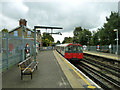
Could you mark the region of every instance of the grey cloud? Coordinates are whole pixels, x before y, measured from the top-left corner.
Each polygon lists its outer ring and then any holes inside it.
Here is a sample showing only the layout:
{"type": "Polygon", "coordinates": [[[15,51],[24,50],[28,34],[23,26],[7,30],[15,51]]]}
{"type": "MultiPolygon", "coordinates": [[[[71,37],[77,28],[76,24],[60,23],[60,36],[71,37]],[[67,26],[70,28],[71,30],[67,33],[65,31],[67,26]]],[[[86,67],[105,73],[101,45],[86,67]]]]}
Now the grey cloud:
{"type": "MultiPolygon", "coordinates": [[[[83,3],[83,5],[70,7],[72,6],[62,3],[53,3],[47,2],[49,3],[42,2],[38,3],[31,3],[26,2],[25,5],[27,5],[29,7],[29,11],[28,13],[29,19],[32,19],[33,17],[33,22],[31,22],[31,25],[39,24],[42,25],[46,25],[59,26],[59,25],[64,27],[63,33],[64,32],[71,31],[74,26],[82,26],[84,28],[90,29],[95,28],[101,26],[101,21],[100,16],[105,13],[107,15],[111,14],[110,13],[110,11],[117,11],[117,3],[113,2],[97,2],[91,3],[93,2],[87,3],[83,3]]],[[[102,24],[104,23],[104,19],[103,18],[102,24]]]]}
{"type": "Polygon", "coordinates": [[[25,17],[28,10],[28,6],[27,8],[21,1],[21,3],[15,2],[2,2],[2,13],[3,15],[8,17],[14,19],[18,20],[19,19],[22,17],[25,17]]]}
{"type": "MultiPolygon", "coordinates": [[[[26,6],[29,10],[27,11],[22,10],[23,8],[21,9],[16,7],[16,8],[13,7],[11,3],[3,3],[3,15],[8,16],[6,17],[12,18],[17,20],[21,18],[23,18],[27,19],[29,27],[33,28],[34,25],[40,25],[57,26],[62,26],[64,29],[63,28],[62,32],[69,32],[74,30],[74,27],[79,26],[83,27],[84,28],[90,29],[95,28],[101,26],[102,26],[105,21],[105,16],[109,16],[111,10],[112,11],[117,11],[117,2],[87,2],[80,4],[74,4],[67,2],[69,3],[51,2],[23,2],[22,5],[22,7],[26,6]],[[101,16],[104,16],[102,19],[101,16]]],[[[60,30],[59,30],[57,31],[62,31],[60,30]]]]}

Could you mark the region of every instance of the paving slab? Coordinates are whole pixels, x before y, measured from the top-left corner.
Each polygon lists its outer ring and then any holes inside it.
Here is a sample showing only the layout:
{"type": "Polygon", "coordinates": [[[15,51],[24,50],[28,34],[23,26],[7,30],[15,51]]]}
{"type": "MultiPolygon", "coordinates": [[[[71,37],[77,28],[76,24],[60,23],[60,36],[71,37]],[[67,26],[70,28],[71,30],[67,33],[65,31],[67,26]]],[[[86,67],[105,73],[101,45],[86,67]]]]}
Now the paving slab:
{"type": "Polygon", "coordinates": [[[23,80],[21,80],[20,75],[20,70],[17,66],[17,64],[13,66],[13,67],[6,71],[2,74],[2,88],[71,88],[71,84],[70,86],[69,82],[63,72],[58,64],[58,63],[54,55],[52,50],[50,51],[44,51],[40,52],[37,56],[37,61],[39,62],[38,66],[38,70],[36,70],[33,74],[33,79],[30,78],[30,74],[29,76],[25,75],[23,76],[23,80]]]}

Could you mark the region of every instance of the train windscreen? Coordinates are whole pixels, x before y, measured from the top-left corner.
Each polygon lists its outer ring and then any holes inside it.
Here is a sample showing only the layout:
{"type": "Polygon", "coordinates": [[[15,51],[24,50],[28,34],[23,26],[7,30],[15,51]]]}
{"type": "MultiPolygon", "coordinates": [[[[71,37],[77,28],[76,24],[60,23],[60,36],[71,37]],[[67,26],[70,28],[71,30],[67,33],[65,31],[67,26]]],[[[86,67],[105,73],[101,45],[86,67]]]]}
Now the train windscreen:
{"type": "Polygon", "coordinates": [[[82,53],[82,47],[78,45],[74,45],[72,46],[70,45],[66,47],[65,50],[66,53],[82,53]]]}
{"type": "Polygon", "coordinates": [[[80,46],[78,46],[78,52],[81,53],[82,53],[82,47],[80,46]]]}
{"type": "Polygon", "coordinates": [[[74,44],[72,52],[75,53],[77,53],[77,46],[75,45],[74,44]]]}
{"type": "Polygon", "coordinates": [[[72,51],[72,46],[70,45],[66,47],[65,50],[66,53],[71,53],[72,51]]]}
{"type": "Polygon", "coordinates": [[[82,47],[78,45],[74,45],[72,49],[72,52],[75,53],[82,53],[82,47]]]}

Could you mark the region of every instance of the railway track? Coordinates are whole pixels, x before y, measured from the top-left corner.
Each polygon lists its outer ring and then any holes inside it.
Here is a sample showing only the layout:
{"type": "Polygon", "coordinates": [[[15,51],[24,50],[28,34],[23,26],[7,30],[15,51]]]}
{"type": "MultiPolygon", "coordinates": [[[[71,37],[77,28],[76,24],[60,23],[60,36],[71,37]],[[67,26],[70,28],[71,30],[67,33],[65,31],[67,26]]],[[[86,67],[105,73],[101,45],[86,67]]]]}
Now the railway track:
{"type": "MultiPolygon", "coordinates": [[[[93,55],[84,53],[84,58],[87,57],[92,58],[93,60],[93,57],[96,61],[100,61],[105,64],[109,65],[113,67],[113,66],[117,68],[118,68],[119,64],[120,66],[120,61],[118,60],[110,59],[103,57],[93,55]]],[[[120,68],[119,67],[119,69],[120,69],[120,68]]]]}
{"type": "Polygon", "coordinates": [[[116,67],[109,65],[103,63],[96,60],[91,59],[87,58],[84,57],[83,61],[82,61],[78,64],[73,64],[82,71],[94,81],[104,89],[107,90],[109,89],[120,90],[120,69],[117,67],[116,67]]]}
{"type": "MultiPolygon", "coordinates": [[[[90,59],[96,63],[101,65],[107,67],[116,71],[119,71],[120,73],[120,68],[118,63],[118,65],[110,64],[103,62],[100,60],[98,59],[100,58],[97,58],[93,59],[93,57],[89,57],[84,55],[84,59],[90,59]]],[[[105,62],[105,60],[107,59],[103,58],[105,62]]],[[[108,60],[107,61],[108,63],[108,60]]]]}
{"type": "Polygon", "coordinates": [[[100,72],[89,66],[83,62],[82,61],[80,65],[77,65],[77,67],[81,70],[92,79],[99,85],[104,89],[106,90],[110,89],[119,90],[120,88],[120,86],[118,82],[114,81],[113,80],[113,79],[100,72]]]}
{"type": "Polygon", "coordinates": [[[106,65],[100,62],[88,59],[84,58],[84,62],[88,63],[98,68],[100,68],[100,70],[102,70],[106,71],[106,72],[111,74],[119,78],[120,78],[120,69],[112,66],[106,65]]]}
{"type": "Polygon", "coordinates": [[[120,80],[119,82],[120,78],[120,69],[116,67],[111,67],[113,66],[106,65],[100,62],[90,59],[88,59],[84,57],[83,62],[82,60],[80,64],[76,64],[75,66],[85,73],[87,75],[103,88],[107,90],[108,89],[114,89],[119,90],[120,88],[120,80]],[[108,73],[114,76],[115,77],[117,78],[115,79],[112,77],[106,74],[108,74],[108,73]],[[104,72],[102,71],[100,70],[104,70],[104,72]]]}
{"type": "MultiPolygon", "coordinates": [[[[120,68],[116,65],[120,65],[120,62],[118,61],[115,61],[115,62],[117,62],[117,64],[114,63],[113,65],[110,60],[104,58],[91,56],[87,55],[89,56],[87,58],[85,54],[83,57],[83,60],[80,62],[75,63],[71,61],[71,63],[72,63],[79,69],[83,72],[95,82],[104,89],[107,90],[109,89],[120,90],[120,68]]],[[[114,62],[114,59],[113,61],[112,59],[112,62],[114,62]]]]}

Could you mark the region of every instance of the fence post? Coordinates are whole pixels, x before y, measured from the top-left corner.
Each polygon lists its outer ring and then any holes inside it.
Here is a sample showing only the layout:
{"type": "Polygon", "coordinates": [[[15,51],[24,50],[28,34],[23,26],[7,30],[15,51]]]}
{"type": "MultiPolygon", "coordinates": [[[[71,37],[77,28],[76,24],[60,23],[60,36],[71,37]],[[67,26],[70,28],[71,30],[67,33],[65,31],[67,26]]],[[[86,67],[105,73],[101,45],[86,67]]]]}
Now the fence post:
{"type": "Polygon", "coordinates": [[[7,68],[8,70],[9,63],[8,62],[9,50],[8,43],[9,45],[8,37],[8,33],[6,33],[6,37],[7,45],[6,52],[7,60],[6,58],[7,62],[7,68]]]}

